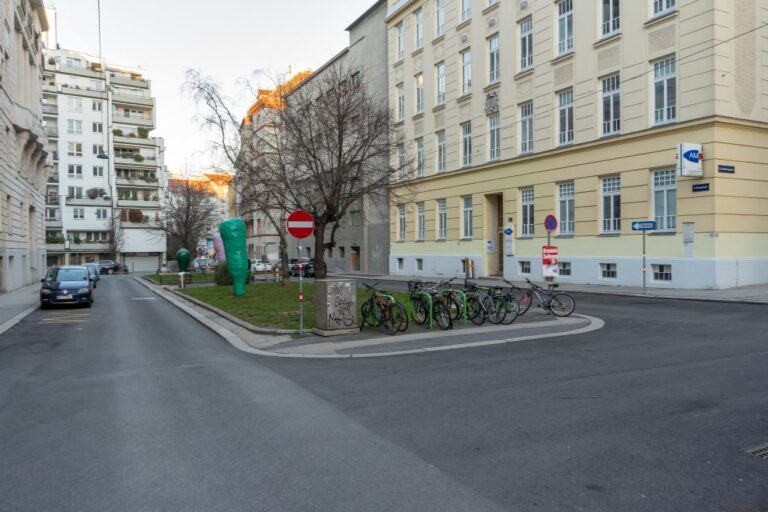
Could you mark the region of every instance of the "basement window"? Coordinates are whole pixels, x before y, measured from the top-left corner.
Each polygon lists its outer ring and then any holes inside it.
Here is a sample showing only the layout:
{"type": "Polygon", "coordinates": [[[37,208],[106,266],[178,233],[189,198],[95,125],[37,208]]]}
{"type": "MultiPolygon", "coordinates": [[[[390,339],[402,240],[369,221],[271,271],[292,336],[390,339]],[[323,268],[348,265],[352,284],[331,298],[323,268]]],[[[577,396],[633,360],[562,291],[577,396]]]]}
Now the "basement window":
{"type": "Polygon", "coordinates": [[[654,281],[672,281],[672,266],[668,264],[652,264],[653,276],[654,281]]]}
{"type": "Polygon", "coordinates": [[[531,262],[529,261],[521,261],[519,262],[520,268],[520,274],[530,274],[531,272],[531,262]]]}

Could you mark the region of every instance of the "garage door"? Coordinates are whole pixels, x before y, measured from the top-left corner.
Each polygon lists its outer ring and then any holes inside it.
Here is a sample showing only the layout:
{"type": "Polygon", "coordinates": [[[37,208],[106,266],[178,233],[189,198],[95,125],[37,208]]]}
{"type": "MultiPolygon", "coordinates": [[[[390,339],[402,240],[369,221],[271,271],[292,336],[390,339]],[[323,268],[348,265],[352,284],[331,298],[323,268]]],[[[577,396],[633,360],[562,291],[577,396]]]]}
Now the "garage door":
{"type": "Polygon", "coordinates": [[[156,272],[159,267],[159,256],[125,256],[125,263],[130,272],[156,272]]]}

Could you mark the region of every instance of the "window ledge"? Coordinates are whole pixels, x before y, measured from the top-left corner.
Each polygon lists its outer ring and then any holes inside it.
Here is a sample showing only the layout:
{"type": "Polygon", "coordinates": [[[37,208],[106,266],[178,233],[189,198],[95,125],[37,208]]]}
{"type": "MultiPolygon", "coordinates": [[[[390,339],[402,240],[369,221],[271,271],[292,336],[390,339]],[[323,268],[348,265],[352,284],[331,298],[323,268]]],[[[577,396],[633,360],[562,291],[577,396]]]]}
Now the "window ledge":
{"type": "Polygon", "coordinates": [[[423,239],[417,239],[413,242],[418,243],[422,243],[426,241],[423,239]]]}
{"type": "Polygon", "coordinates": [[[404,62],[404,58],[399,58],[393,65],[393,67],[397,67],[401,66],[404,62]]]}
{"type": "Polygon", "coordinates": [[[513,78],[516,80],[527,76],[533,74],[535,68],[533,67],[523,70],[516,74],[513,78]]]}
{"type": "Polygon", "coordinates": [[[405,120],[403,119],[401,120],[397,120],[392,123],[392,126],[395,127],[399,127],[403,125],[404,125],[405,120]]]}
{"type": "Polygon", "coordinates": [[[673,236],[677,234],[677,232],[675,231],[654,231],[649,233],[649,236],[673,236]]]}
{"type": "Polygon", "coordinates": [[[441,103],[433,107],[432,111],[435,112],[445,109],[446,105],[445,103],[441,103]]]}
{"type": "Polygon", "coordinates": [[[644,28],[648,28],[678,16],[679,12],[677,9],[661,13],[656,15],[643,24],[644,28]]]}
{"type": "Polygon", "coordinates": [[[500,1],[496,1],[495,3],[485,8],[482,12],[483,16],[499,8],[501,2],[500,1]]]}
{"type": "Polygon", "coordinates": [[[523,235],[518,237],[518,240],[533,240],[535,236],[531,235],[523,235]]]}
{"type": "Polygon", "coordinates": [[[472,93],[470,92],[462,95],[458,98],[456,99],[457,103],[462,103],[471,99],[472,95],[472,93]]]}
{"type": "Polygon", "coordinates": [[[575,235],[573,234],[568,233],[566,234],[559,234],[554,237],[556,239],[563,239],[574,238],[575,235]]]}
{"type": "Polygon", "coordinates": [[[620,40],[623,32],[619,31],[614,33],[604,36],[593,44],[593,48],[598,48],[616,41],[620,40]]]}
{"type": "Polygon", "coordinates": [[[423,110],[422,112],[419,112],[413,115],[412,118],[414,120],[419,120],[417,119],[423,118],[424,114],[423,110]]]}
{"type": "Polygon", "coordinates": [[[563,54],[557,56],[550,61],[550,64],[553,65],[561,63],[571,59],[575,56],[575,50],[571,50],[563,54]]]}
{"type": "Polygon", "coordinates": [[[486,93],[499,88],[501,87],[501,82],[502,81],[498,80],[485,86],[483,90],[486,93]]]}
{"type": "Polygon", "coordinates": [[[675,124],[678,121],[675,119],[672,120],[655,123],[651,127],[656,128],[664,127],[675,124]]]}
{"type": "Polygon", "coordinates": [[[465,20],[458,25],[456,27],[456,31],[459,31],[469,26],[472,20],[472,18],[471,17],[466,20],[465,20]]]}
{"type": "Polygon", "coordinates": [[[422,45],[422,47],[418,48],[411,53],[411,56],[414,57],[423,52],[424,49],[422,45]]]}
{"type": "Polygon", "coordinates": [[[614,132],[612,133],[604,134],[600,136],[600,140],[604,140],[618,137],[622,135],[621,132],[614,132]]]}
{"type": "Polygon", "coordinates": [[[435,45],[441,42],[445,39],[445,34],[443,31],[443,33],[437,36],[432,40],[431,44],[434,45],[435,45]]]}
{"type": "Polygon", "coordinates": [[[622,234],[619,232],[604,232],[599,234],[600,237],[618,237],[622,234]]]}
{"type": "Polygon", "coordinates": [[[434,240],[436,241],[434,242],[447,242],[447,239],[445,238],[439,238],[434,240]]]}
{"type": "Polygon", "coordinates": [[[459,239],[460,243],[462,241],[473,241],[473,238],[469,237],[464,237],[459,239]]]}

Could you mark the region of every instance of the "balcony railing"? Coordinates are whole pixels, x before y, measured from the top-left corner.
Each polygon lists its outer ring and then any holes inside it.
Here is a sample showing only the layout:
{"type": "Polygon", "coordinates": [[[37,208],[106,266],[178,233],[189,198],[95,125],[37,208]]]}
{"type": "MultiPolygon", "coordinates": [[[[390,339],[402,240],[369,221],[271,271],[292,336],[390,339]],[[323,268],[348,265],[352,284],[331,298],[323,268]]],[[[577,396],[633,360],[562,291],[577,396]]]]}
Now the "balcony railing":
{"type": "Polygon", "coordinates": [[[44,129],[46,135],[50,138],[58,138],[58,127],[46,126],[44,129]]]}
{"type": "Polygon", "coordinates": [[[54,115],[58,115],[58,106],[56,105],[51,105],[45,104],[47,105],[43,105],[43,113],[45,114],[54,115]]]}

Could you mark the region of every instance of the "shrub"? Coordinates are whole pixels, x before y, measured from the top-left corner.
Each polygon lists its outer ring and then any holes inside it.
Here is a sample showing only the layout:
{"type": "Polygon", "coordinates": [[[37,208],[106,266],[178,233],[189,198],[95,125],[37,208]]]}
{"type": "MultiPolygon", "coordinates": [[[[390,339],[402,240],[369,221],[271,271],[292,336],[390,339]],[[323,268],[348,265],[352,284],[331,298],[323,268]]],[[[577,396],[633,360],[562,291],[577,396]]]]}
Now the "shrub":
{"type": "Polygon", "coordinates": [[[113,133],[114,136],[122,136],[124,135],[122,130],[120,129],[114,129],[112,133],[113,133]]]}
{"type": "Polygon", "coordinates": [[[124,222],[128,221],[128,211],[124,209],[123,209],[121,210],[120,211],[120,220],[124,222]]]}
{"type": "Polygon", "coordinates": [[[142,210],[138,209],[130,209],[128,212],[128,220],[133,223],[139,223],[143,222],[144,216],[142,210]]]}
{"type": "Polygon", "coordinates": [[[75,236],[73,240],[75,244],[81,244],[82,241],[80,237],[79,236],[75,236]]]}
{"type": "Polygon", "coordinates": [[[139,137],[144,139],[148,138],[149,134],[149,130],[148,129],[143,127],[140,127],[136,129],[139,137]]]}
{"type": "Polygon", "coordinates": [[[65,240],[64,239],[63,237],[59,236],[47,236],[46,239],[46,244],[63,244],[65,240]]]}
{"type": "Polygon", "coordinates": [[[233,281],[228,273],[226,263],[220,262],[217,267],[215,272],[214,281],[217,285],[224,286],[229,286],[233,285],[233,281]]]}
{"type": "Polygon", "coordinates": [[[133,156],[133,160],[137,162],[142,162],[144,161],[144,157],[140,154],[138,153],[134,153],[133,156]]]}
{"type": "Polygon", "coordinates": [[[99,189],[97,188],[91,188],[86,191],[87,198],[92,199],[96,199],[99,195],[99,189]]]}

